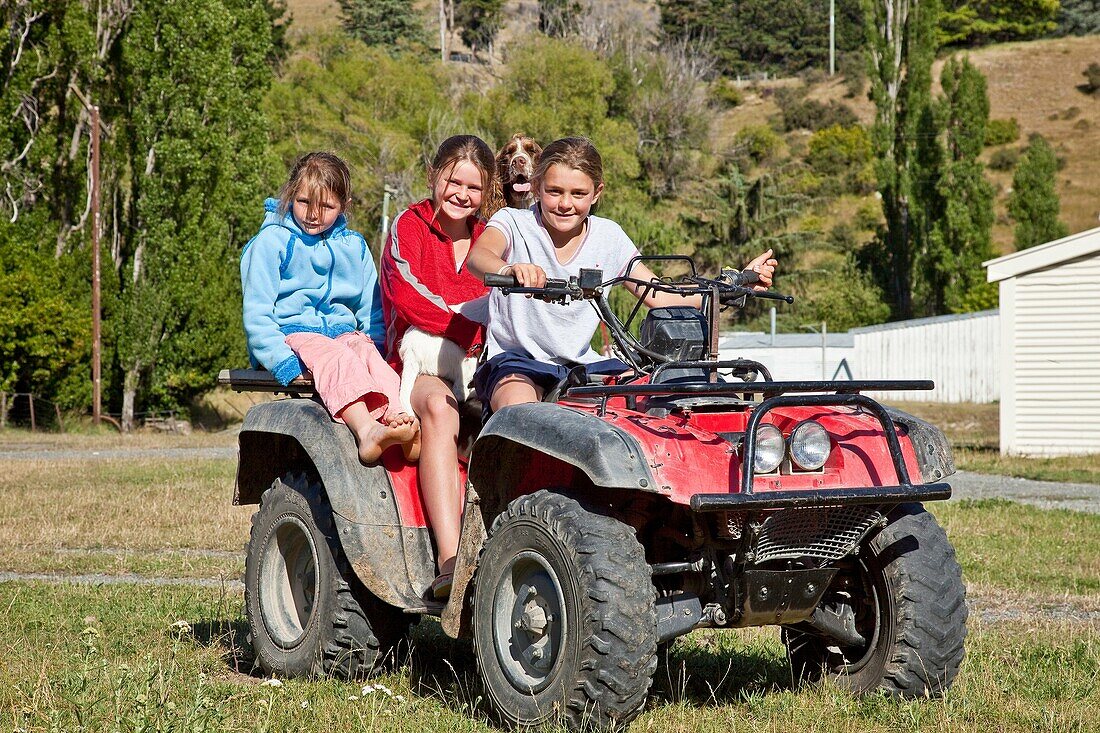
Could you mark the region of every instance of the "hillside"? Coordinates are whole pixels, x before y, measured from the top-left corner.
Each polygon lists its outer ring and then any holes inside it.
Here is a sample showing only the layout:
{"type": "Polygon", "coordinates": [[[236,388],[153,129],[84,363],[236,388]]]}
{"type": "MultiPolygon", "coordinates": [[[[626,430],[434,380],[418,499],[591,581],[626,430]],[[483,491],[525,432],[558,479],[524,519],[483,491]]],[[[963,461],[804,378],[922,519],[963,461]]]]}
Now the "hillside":
{"type": "MultiPolygon", "coordinates": [[[[1022,148],[1031,133],[1040,133],[1050,141],[1065,164],[1057,178],[1063,218],[1072,233],[1100,226],[1100,137],[1100,97],[1085,95],[1076,88],[1083,80],[1082,72],[1091,62],[1100,61],[1100,38],[1093,36],[996,45],[967,52],[969,59],[987,75],[992,118],[1016,118],[1020,126],[1020,139],[1004,147],[1022,148]]],[[[770,94],[778,86],[803,86],[798,78],[746,84],[744,104],[715,118],[714,148],[723,149],[735,133],[747,124],[760,124],[780,113],[770,94]]],[[[288,0],[288,10],[293,18],[293,36],[338,26],[339,12],[336,0],[288,0]]],[[[823,101],[838,100],[848,105],[865,124],[873,120],[874,110],[864,94],[846,99],[844,83],[839,78],[811,84],[807,96],[823,101]]],[[[1013,171],[988,171],[990,179],[997,187],[997,222],[994,228],[995,246],[1002,252],[1012,251],[1012,223],[1004,211],[1013,171]]],[[[537,21],[537,0],[512,0],[508,5],[511,19],[500,34],[501,46],[531,31],[537,21]]],[[[610,4],[653,28],[656,23],[655,3],[636,0],[617,0],[610,4]]],[[[860,202],[841,200],[829,219],[844,220],[860,202]]],[[[436,6],[435,0],[420,0],[427,18],[436,6]]],[[[488,77],[492,70],[482,66],[474,74],[488,77]]],[[[796,144],[799,133],[792,133],[789,139],[796,144]]],[[[933,72],[938,79],[942,58],[933,72]]],[[[996,149],[986,150],[987,160],[996,149]]]]}
{"type": "MultiPolygon", "coordinates": [[[[968,57],[987,76],[992,119],[1015,118],[1020,126],[1020,139],[1003,147],[1022,147],[1031,133],[1040,133],[1050,141],[1066,166],[1058,173],[1058,189],[1061,199],[1062,217],[1072,233],[1100,226],[1100,147],[1095,143],[1100,135],[1100,97],[1086,95],[1076,88],[1084,79],[1081,73],[1091,62],[1100,60],[1100,38],[1080,37],[996,45],[967,52],[968,57]]],[[[780,113],[770,93],[777,87],[803,84],[797,79],[782,79],[771,82],[759,82],[746,86],[745,103],[725,114],[719,122],[719,139],[726,139],[748,124],[759,124],[780,113]]],[[[1005,203],[1011,186],[1012,172],[990,170],[986,172],[997,188],[997,222],[994,228],[994,243],[1001,252],[1013,251],[1012,223],[1005,214],[1005,203]]],[[[844,83],[839,79],[812,84],[806,96],[822,101],[839,100],[848,105],[865,124],[874,121],[874,108],[864,94],[846,99],[844,83]]],[[[938,79],[944,60],[937,61],[933,76],[938,79]]],[[[997,148],[989,148],[984,155],[986,161],[997,148]]]]}

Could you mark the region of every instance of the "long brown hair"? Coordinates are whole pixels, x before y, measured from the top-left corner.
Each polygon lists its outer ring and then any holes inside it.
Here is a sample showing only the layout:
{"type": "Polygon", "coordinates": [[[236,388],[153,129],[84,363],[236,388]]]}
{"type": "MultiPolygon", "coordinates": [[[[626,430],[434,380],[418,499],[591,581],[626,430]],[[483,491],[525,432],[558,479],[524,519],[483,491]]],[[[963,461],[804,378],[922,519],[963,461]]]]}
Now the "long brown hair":
{"type": "Polygon", "coordinates": [[[350,200],[351,190],[351,179],[349,167],[342,159],[333,153],[319,151],[303,154],[297,159],[291,169],[287,181],[279,191],[278,214],[283,217],[291,207],[294,199],[301,194],[309,198],[308,210],[312,214],[319,206],[323,197],[327,192],[339,199],[342,208],[346,208],[350,200]]]}
{"type": "Polygon", "coordinates": [[[567,137],[552,142],[543,149],[532,178],[537,186],[541,186],[541,181],[551,166],[558,164],[584,172],[593,182],[596,187],[603,183],[602,157],[590,140],[584,137],[567,137]]]}
{"type": "MultiPolygon", "coordinates": [[[[440,175],[449,175],[460,162],[471,162],[481,173],[483,195],[479,213],[484,218],[488,218],[497,210],[503,206],[503,197],[495,173],[495,158],[488,144],[479,137],[472,135],[456,135],[443,140],[429,166],[429,180],[434,191],[435,184],[440,175]]],[[[435,213],[438,214],[438,205],[435,213]]]]}

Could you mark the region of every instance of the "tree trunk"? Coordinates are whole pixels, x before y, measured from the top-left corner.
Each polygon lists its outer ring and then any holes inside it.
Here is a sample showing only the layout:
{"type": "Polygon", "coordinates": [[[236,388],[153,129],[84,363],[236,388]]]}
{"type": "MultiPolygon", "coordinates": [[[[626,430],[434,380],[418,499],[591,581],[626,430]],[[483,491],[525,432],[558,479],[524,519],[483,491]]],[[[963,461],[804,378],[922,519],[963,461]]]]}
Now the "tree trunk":
{"type": "Polygon", "coordinates": [[[124,377],[122,410],[121,419],[121,428],[123,433],[131,433],[134,427],[134,413],[136,393],[140,379],[140,367],[136,364],[127,370],[124,377]]]}

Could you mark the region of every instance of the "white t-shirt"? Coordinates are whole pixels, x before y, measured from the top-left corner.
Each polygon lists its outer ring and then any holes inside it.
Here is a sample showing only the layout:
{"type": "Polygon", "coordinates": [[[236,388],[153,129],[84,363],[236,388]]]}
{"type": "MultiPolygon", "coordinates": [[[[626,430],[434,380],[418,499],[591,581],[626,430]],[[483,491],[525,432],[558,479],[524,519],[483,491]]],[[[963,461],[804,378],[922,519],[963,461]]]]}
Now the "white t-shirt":
{"type": "MultiPolygon", "coordinates": [[[[550,303],[516,294],[507,296],[494,288],[490,292],[487,354],[489,358],[505,351],[517,352],[539,361],[565,365],[596,362],[605,358],[591,348],[590,341],[599,324],[599,316],[589,301],[575,301],[565,305],[550,303]]],[[[509,264],[532,263],[543,268],[548,278],[568,280],[570,276],[577,276],[582,268],[601,269],[605,280],[622,275],[631,258],[639,254],[638,249],[618,224],[608,219],[589,215],[584,239],[572,258],[564,264],[559,262],[552,242],[535,204],[529,209],[500,209],[486,225],[502,232],[509,243],[502,258],[509,264]]]]}

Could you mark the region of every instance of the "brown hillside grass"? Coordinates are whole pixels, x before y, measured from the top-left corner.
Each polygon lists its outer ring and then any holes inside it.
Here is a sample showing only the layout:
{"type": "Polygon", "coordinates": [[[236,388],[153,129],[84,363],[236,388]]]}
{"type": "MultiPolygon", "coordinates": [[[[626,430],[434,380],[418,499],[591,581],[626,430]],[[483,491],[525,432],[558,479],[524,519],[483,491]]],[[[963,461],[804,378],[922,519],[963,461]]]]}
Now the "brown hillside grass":
{"type": "MultiPolygon", "coordinates": [[[[1016,117],[1021,129],[1020,140],[1003,147],[1023,147],[1031,133],[1043,134],[1053,146],[1065,165],[1056,177],[1061,204],[1061,218],[1073,233],[1100,226],[1100,96],[1083,94],[1077,87],[1085,81],[1082,73],[1089,63],[1100,60],[1100,36],[1002,44],[963,53],[987,76],[992,119],[1016,117]]],[[[780,113],[773,96],[776,88],[803,84],[795,78],[745,85],[745,103],[721,116],[717,122],[717,138],[724,141],[748,124],[761,124],[780,113]]],[[[1011,189],[1012,171],[986,171],[997,189],[994,246],[1002,253],[1013,252],[1013,222],[1007,217],[1006,202],[1011,189]]],[[[810,86],[806,96],[821,101],[839,100],[848,105],[865,125],[873,122],[875,110],[865,94],[846,99],[843,81],[840,77],[810,86]]],[[[933,73],[937,81],[946,58],[938,60],[933,73]]],[[[987,148],[986,159],[998,148],[987,148]]]]}

